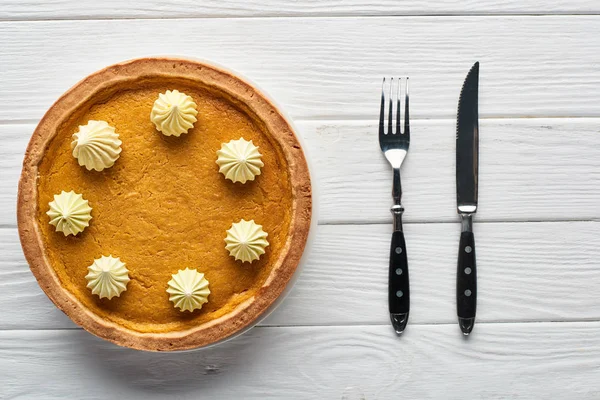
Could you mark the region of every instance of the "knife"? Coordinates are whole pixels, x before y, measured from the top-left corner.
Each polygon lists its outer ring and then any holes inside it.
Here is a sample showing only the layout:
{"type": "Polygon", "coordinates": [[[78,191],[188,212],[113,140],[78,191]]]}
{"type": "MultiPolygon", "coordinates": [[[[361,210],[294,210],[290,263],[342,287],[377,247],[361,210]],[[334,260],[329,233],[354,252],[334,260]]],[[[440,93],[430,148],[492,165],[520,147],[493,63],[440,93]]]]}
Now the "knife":
{"type": "Polygon", "coordinates": [[[476,314],[477,290],[475,246],[472,219],[477,210],[478,194],[478,163],[479,157],[478,96],[479,62],[476,62],[467,74],[461,92],[458,105],[456,143],[456,177],[457,207],[461,220],[461,233],[458,256],[456,294],[457,313],[460,328],[464,335],[469,335],[473,328],[476,314]]]}

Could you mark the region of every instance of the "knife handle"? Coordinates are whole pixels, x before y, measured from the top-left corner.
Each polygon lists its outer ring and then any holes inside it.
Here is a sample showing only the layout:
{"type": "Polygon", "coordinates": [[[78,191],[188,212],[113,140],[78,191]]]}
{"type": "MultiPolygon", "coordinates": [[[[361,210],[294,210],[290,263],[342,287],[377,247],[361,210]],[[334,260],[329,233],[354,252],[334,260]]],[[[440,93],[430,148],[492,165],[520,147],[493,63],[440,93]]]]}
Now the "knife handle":
{"type": "Polygon", "coordinates": [[[457,313],[460,327],[463,334],[468,335],[472,331],[476,315],[477,295],[476,253],[475,248],[475,239],[472,231],[463,231],[461,234],[459,248],[457,274],[457,290],[456,294],[457,304],[457,313]]]}
{"type": "Polygon", "coordinates": [[[394,231],[392,235],[390,254],[388,296],[389,310],[394,327],[397,333],[401,333],[406,325],[407,320],[410,307],[409,275],[406,248],[404,236],[402,231],[394,231]]]}

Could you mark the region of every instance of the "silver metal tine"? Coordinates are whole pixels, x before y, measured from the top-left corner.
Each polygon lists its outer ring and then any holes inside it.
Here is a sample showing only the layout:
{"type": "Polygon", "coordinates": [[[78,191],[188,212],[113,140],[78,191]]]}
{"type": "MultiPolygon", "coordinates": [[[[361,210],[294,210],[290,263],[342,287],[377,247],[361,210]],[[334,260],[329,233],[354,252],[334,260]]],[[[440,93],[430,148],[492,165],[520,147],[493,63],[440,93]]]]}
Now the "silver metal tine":
{"type": "Polygon", "coordinates": [[[384,124],[385,118],[385,78],[383,78],[382,88],[381,101],[380,113],[379,128],[379,135],[380,137],[384,135],[385,133],[385,128],[384,124]]]}
{"type": "Polygon", "coordinates": [[[404,135],[406,135],[406,140],[410,140],[410,132],[409,111],[409,79],[410,78],[406,77],[405,92],[405,102],[404,123],[404,135]]]}
{"type": "Polygon", "coordinates": [[[390,82],[389,108],[388,123],[388,134],[393,134],[393,127],[392,123],[393,117],[392,118],[393,112],[393,99],[392,101],[393,95],[393,83],[394,79],[392,78],[391,77],[390,82]]]}
{"type": "Polygon", "coordinates": [[[396,134],[401,134],[401,102],[400,98],[401,88],[401,79],[398,79],[398,83],[396,97],[397,108],[396,113],[396,134]]]}
{"type": "Polygon", "coordinates": [[[383,78],[380,108],[379,131],[379,138],[382,150],[394,148],[400,148],[404,151],[408,150],[410,138],[409,96],[408,77],[405,77],[406,83],[402,84],[403,78],[383,78]],[[394,88],[395,80],[397,86],[394,88]],[[404,104],[402,100],[404,95],[404,104]],[[402,110],[404,105],[404,112],[402,110]]]}

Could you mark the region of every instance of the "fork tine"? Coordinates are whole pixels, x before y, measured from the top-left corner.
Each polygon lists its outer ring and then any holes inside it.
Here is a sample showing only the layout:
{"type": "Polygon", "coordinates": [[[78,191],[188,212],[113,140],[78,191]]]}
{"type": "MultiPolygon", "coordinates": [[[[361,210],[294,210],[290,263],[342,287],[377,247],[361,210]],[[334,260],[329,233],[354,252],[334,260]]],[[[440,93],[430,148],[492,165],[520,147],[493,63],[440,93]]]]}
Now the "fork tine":
{"type": "Polygon", "coordinates": [[[393,134],[393,127],[392,123],[393,117],[393,103],[392,99],[393,95],[393,78],[390,78],[390,86],[389,105],[388,126],[388,134],[393,134]]]}
{"type": "Polygon", "coordinates": [[[410,141],[410,132],[409,111],[409,79],[407,76],[406,80],[405,91],[405,102],[404,123],[404,135],[406,135],[406,139],[410,141]]]}
{"type": "Polygon", "coordinates": [[[384,93],[385,85],[385,78],[383,78],[382,88],[381,101],[380,113],[379,126],[379,135],[381,136],[385,134],[385,129],[384,125],[385,117],[385,91],[384,93]]]}
{"type": "Polygon", "coordinates": [[[396,111],[396,134],[401,134],[401,99],[400,95],[401,91],[401,79],[398,79],[397,93],[396,96],[396,106],[397,110],[396,111]]]}

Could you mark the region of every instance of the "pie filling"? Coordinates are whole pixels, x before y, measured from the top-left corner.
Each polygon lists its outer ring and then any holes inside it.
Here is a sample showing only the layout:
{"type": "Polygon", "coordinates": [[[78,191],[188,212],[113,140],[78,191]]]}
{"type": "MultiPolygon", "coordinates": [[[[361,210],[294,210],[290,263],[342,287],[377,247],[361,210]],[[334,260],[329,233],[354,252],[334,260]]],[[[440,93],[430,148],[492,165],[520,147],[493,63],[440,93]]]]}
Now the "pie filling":
{"type": "Polygon", "coordinates": [[[38,191],[38,224],[44,243],[47,259],[65,288],[90,310],[103,318],[135,331],[156,333],[186,330],[225,315],[260,291],[286,244],[292,211],[292,193],[286,160],[279,146],[259,120],[243,105],[217,90],[174,79],[147,77],[116,92],[99,93],[72,113],[60,126],[39,164],[38,191]],[[73,155],[73,134],[90,121],[105,121],[117,132],[122,151],[109,167],[100,170],[83,167],[73,155]],[[49,223],[49,203],[62,191],[80,193],[92,209],[89,225],[79,234],[66,236],[49,223]],[[264,165],[254,178],[227,179],[217,163],[217,153],[223,144],[242,138],[258,147],[264,165]],[[88,267],[103,256],[118,259],[127,266],[129,280],[119,296],[101,298],[87,287],[88,267]],[[253,262],[243,262],[226,250],[225,238],[233,224],[241,220],[254,221],[268,233],[268,246],[245,256],[253,262]],[[190,97],[197,109],[196,120],[188,130],[185,122],[194,119],[184,115],[180,125],[168,125],[168,115],[150,118],[158,94],[175,89],[190,97]],[[179,285],[171,283],[174,275],[189,268],[204,275],[197,282],[209,281],[209,286],[201,285],[202,293],[208,294],[208,301],[193,311],[181,300],[179,309],[169,299],[180,294],[179,285]],[[158,131],[156,127],[170,127],[181,133],[168,136],[158,131]]]}

